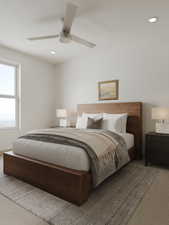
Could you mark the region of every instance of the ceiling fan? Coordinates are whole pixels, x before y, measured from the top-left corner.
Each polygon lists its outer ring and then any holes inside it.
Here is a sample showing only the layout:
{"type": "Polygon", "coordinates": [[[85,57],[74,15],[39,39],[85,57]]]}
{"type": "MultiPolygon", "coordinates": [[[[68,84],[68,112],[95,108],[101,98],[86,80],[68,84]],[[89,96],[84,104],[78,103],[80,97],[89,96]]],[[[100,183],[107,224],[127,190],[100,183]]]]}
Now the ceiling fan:
{"type": "Polygon", "coordinates": [[[34,37],[28,38],[28,40],[32,41],[48,39],[59,38],[60,42],[65,43],[70,43],[72,41],[76,42],[85,46],[92,48],[96,46],[95,44],[85,40],[75,35],[71,34],[71,29],[73,22],[73,21],[75,17],[78,6],[72,3],[67,3],[65,15],[63,19],[63,27],[61,32],[59,33],[61,34],[51,35],[46,36],[34,37]]]}

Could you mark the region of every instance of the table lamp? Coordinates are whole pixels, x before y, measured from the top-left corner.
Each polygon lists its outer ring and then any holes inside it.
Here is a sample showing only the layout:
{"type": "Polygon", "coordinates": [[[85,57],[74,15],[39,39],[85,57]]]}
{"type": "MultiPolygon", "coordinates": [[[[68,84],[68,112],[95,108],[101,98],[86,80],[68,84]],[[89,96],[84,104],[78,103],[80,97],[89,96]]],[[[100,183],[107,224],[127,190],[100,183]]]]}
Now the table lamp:
{"type": "Polygon", "coordinates": [[[67,127],[68,125],[67,115],[68,117],[67,113],[68,114],[66,109],[57,109],[56,112],[56,117],[60,119],[59,122],[59,126],[62,127],[67,127]]]}
{"type": "Polygon", "coordinates": [[[156,108],[152,108],[152,119],[155,120],[156,120],[156,132],[159,133],[169,133],[169,108],[168,108],[154,107],[156,108]]]}

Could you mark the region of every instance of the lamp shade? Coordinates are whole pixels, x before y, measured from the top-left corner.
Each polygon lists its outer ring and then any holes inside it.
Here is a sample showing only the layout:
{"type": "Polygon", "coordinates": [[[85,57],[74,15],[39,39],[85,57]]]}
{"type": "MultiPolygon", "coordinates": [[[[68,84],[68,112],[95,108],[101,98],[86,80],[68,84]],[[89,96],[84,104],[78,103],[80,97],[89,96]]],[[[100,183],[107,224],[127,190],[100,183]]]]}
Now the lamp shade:
{"type": "Polygon", "coordinates": [[[152,108],[152,119],[157,120],[169,120],[169,108],[154,107],[156,108],[152,108]]]}
{"type": "Polygon", "coordinates": [[[56,112],[56,117],[59,118],[66,118],[67,117],[67,113],[66,109],[57,109],[56,112]]]}

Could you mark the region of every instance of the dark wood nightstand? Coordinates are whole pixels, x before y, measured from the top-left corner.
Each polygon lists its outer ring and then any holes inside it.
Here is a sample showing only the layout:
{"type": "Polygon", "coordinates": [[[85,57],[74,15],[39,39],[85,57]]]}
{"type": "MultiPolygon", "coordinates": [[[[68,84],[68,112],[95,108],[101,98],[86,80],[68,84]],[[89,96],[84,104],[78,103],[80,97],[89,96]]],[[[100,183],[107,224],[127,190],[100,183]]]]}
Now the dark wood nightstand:
{"type": "Polygon", "coordinates": [[[145,166],[148,166],[149,163],[162,165],[167,166],[169,166],[169,134],[163,134],[159,133],[151,132],[146,134],[146,142],[145,159],[145,166]]]}

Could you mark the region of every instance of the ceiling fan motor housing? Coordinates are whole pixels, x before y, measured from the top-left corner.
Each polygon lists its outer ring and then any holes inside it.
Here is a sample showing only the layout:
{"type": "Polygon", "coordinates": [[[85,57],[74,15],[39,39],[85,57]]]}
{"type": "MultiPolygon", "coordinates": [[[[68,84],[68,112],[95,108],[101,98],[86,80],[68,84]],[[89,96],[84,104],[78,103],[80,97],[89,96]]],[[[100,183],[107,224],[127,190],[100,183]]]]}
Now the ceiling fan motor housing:
{"type": "Polygon", "coordinates": [[[69,32],[65,31],[62,31],[60,35],[60,42],[65,43],[70,43],[71,41],[69,32]]]}

